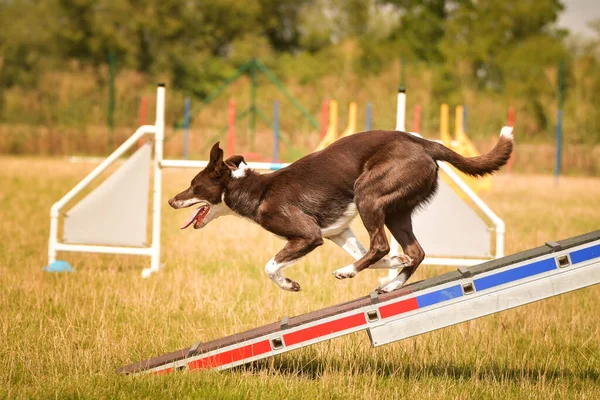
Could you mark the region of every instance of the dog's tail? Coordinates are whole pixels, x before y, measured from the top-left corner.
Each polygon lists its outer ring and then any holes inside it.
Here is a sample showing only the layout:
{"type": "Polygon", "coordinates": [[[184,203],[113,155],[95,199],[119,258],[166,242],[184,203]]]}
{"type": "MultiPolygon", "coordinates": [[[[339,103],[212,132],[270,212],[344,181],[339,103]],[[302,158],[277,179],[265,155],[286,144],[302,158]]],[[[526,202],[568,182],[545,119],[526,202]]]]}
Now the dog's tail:
{"type": "Polygon", "coordinates": [[[433,159],[448,162],[461,171],[472,176],[481,176],[495,172],[505,165],[510,157],[513,147],[513,138],[512,127],[506,126],[502,128],[499,139],[494,148],[487,153],[482,155],[470,158],[464,157],[439,143],[433,142],[429,142],[430,145],[425,146],[427,152],[433,159]]]}

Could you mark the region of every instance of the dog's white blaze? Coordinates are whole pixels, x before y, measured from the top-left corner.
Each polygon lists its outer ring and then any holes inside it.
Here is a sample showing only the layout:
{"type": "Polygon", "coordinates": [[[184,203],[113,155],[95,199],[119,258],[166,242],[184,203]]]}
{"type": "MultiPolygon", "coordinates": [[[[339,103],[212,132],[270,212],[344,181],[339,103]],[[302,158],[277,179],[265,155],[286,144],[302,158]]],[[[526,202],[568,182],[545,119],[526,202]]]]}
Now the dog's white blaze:
{"type": "Polygon", "coordinates": [[[356,260],[360,259],[366,254],[366,250],[360,242],[355,236],[350,228],[347,228],[338,235],[327,237],[332,241],[343,249],[349,254],[356,260]]]}
{"type": "Polygon", "coordinates": [[[332,224],[328,226],[321,229],[321,233],[323,237],[328,238],[339,235],[347,229],[353,218],[357,215],[357,211],[355,203],[350,203],[347,207],[342,216],[336,221],[332,224]]]}
{"type": "Polygon", "coordinates": [[[504,126],[501,130],[500,136],[504,137],[510,140],[514,140],[513,129],[513,128],[508,126],[504,126]]]}
{"type": "MultiPolygon", "coordinates": [[[[367,252],[365,248],[355,236],[350,228],[346,228],[343,232],[335,236],[327,237],[333,242],[343,249],[356,260],[358,260],[364,256],[367,252]]],[[[407,266],[396,259],[383,258],[368,268],[374,269],[393,269],[406,267],[407,266]]]]}
{"type": "Polygon", "coordinates": [[[247,164],[246,164],[243,162],[241,162],[238,168],[231,173],[232,178],[237,179],[239,179],[245,177],[246,175],[247,164]]]}
{"type": "Polygon", "coordinates": [[[288,262],[282,263],[278,263],[272,258],[265,266],[265,271],[268,277],[274,282],[281,288],[285,290],[290,290],[292,287],[292,283],[286,281],[285,277],[281,273],[282,269],[296,262],[298,260],[293,260],[288,262]]]}

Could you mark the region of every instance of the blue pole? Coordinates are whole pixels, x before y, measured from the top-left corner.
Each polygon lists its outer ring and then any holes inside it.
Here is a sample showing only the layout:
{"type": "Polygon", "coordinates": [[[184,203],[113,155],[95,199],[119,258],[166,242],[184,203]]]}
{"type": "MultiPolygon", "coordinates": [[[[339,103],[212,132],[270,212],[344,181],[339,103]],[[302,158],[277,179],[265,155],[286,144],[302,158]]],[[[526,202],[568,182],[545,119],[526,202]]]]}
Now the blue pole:
{"type": "Polygon", "coordinates": [[[188,157],[189,132],[190,120],[190,116],[191,102],[189,97],[185,97],[184,104],[184,128],[183,151],[183,159],[187,159],[188,157]]]}
{"type": "Polygon", "coordinates": [[[463,132],[467,133],[467,106],[465,105],[463,105],[463,132]]]}
{"type": "Polygon", "coordinates": [[[365,130],[367,131],[371,130],[372,126],[372,105],[371,103],[367,103],[366,108],[366,113],[365,130]]]}
{"type": "Polygon", "coordinates": [[[556,137],[556,141],[555,164],[555,172],[554,170],[555,178],[555,183],[558,183],[559,176],[561,172],[562,136],[562,109],[558,109],[557,114],[556,137]]]}
{"type": "Polygon", "coordinates": [[[277,163],[279,159],[279,107],[279,103],[276,99],[274,102],[273,131],[273,163],[277,163]]]}

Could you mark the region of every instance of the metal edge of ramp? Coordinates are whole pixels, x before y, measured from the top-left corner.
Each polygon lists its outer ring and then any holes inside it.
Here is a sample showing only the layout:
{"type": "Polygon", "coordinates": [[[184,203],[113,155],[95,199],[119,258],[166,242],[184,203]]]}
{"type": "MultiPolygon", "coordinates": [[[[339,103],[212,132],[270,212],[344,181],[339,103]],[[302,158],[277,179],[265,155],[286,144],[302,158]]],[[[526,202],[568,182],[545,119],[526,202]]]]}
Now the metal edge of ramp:
{"type": "MultiPolygon", "coordinates": [[[[421,333],[405,334],[394,327],[398,319],[410,319],[427,309],[445,308],[446,316],[454,303],[472,301],[478,297],[507,289],[503,286],[548,278],[559,273],[568,273],[573,270],[587,265],[588,261],[598,259],[597,263],[600,268],[600,229],[589,233],[556,242],[547,242],[546,245],[487,262],[468,269],[464,268],[411,284],[391,293],[367,296],[351,301],[294,317],[236,334],[183,349],[164,355],[119,368],[116,372],[123,374],[147,372],[160,374],[182,369],[225,369],[278,354],[361,330],[367,330],[374,346],[383,344],[421,333]],[[478,296],[468,296],[476,292],[478,296]]],[[[471,318],[450,317],[437,324],[431,324],[431,329],[422,328],[422,333],[524,304],[537,300],[531,299],[494,311],[489,310],[471,318]]],[[[589,285],[582,284],[578,287],[570,288],[541,298],[545,298],[589,285]]],[[[550,285],[556,284],[548,279],[550,285]]]]}

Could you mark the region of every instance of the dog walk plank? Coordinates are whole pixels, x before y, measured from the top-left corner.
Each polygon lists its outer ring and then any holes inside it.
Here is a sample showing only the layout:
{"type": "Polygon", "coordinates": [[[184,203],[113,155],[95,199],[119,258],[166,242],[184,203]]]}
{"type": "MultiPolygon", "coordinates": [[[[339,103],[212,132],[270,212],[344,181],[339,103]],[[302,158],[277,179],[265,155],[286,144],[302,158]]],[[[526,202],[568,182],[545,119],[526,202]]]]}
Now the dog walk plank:
{"type": "MultiPolygon", "coordinates": [[[[323,329],[325,333],[311,332],[312,335],[328,335],[327,326],[332,317],[346,313],[356,309],[362,309],[360,314],[351,314],[339,319],[337,323],[347,323],[349,328],[364,324],[362,310],[375,303],[381,303],[379,309],[382,319],[416,308],[408,304],[412,298],[398,302],[389,302],[392,300],[466,278],[460,269],[439,276],[413,283],[393,292],[361,297],[357,299],[297,316],[285,319],[285,324],[279,321],[243,332],[211,341],[187,348],[119,368],[117,372],[123,374],[137,373],[173,363],[194,356],[198,356],[265,336],[281,332],[290,339],[297,331],[285,334],[287,330],[321,320],[326,322],[306,329],[323,329]],[[355,321],[360,316],[361,321],[355,321]]],[[[477,276],[488,272],[549,255],[557,251],[564,251],[573,247],[600,240],[600,229],[586,234],[556,242],[547,242],[555,245],[546,245],[487,262],[470,268],[468,276],[482,287],[490,277],[489,273],[482,278],[477,276]]],[[[572,262],[576,264],[578,257],[586,260],[600,256],[600,244],[569,253],[572,262]]],[[[490,276],[495,280],[487,284],[500,285],[507,281],[514,280],[523,268],[514,268],[490,276]]],[[[530,271],[543,273],[548,268],[556,269],[553,257],[526,265],[530,271]]],[[[258,346],[260,354],[271,351],[270,344],[268,351],[262,349],[264,343],[260,342],[245,346],[243,359],[250,358],[254,352],[253,346],[258,346]]],[[[428,296],[437,292],[416,296],[423,302],[428,301],[428,296]]],[[[286,339],[286,345],[292,345],[291,340],[286,339]]],[[[168,368],[157,373],[170,372],[168,368]]],[[[335,331],[344,331],[338,327],[335,331]]]]}

